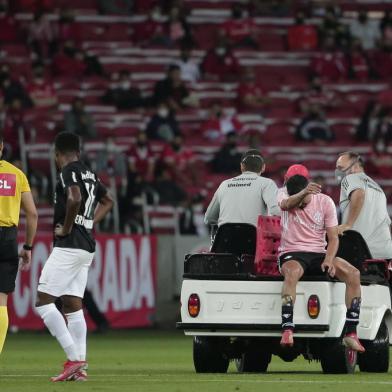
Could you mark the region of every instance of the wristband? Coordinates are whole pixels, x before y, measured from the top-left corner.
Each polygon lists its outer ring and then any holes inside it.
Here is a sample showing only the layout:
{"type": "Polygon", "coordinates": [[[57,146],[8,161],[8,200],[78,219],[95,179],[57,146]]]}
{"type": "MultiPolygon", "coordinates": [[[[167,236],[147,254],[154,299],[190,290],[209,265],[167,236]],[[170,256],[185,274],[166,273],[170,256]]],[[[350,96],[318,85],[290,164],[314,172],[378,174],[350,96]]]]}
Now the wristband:
{"type": "Polygon", "coordinates": [[[33,246],[30,246],[26,244],[24,244],[23,247],[24,250],[31,251],[33,248],[33,246]]]}

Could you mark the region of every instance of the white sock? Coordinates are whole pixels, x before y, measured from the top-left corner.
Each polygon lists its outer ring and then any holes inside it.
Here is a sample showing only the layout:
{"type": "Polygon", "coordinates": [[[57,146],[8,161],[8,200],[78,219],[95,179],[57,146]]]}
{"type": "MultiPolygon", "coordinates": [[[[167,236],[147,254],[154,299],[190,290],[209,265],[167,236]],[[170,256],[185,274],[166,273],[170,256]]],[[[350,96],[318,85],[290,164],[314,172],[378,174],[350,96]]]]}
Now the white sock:
{"type": "Polygon", "coordinates": [[[78,361],[78,356],[75,344],[69,331],[67,328],[65,321],[62,315],[58,310],[54,303],[37,307],[36,306],[36,310],[44,322],[46,326],[50,332],[57,340],[65,352],[69,361],[78,361]]]}
{"type": "Polygon", "coordinates": [[[68,322],[68,329],[73,340],[74,341],[79,358],[79,360],[84,361],[86,360],[86,347],[87,327],[84,315],[83,310],[79,310],[79,311],[71,313],[65,314],[66,318],[68,322]]]}

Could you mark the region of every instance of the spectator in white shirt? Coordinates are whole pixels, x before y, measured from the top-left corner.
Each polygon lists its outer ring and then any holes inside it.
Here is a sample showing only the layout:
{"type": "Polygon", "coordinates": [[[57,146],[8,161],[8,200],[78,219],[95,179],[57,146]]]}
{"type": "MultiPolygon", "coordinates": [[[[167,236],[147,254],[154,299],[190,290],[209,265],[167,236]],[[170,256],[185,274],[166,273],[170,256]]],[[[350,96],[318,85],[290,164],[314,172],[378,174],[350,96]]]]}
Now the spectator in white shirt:
{"type": "Polygon", "coordinates": [[[350,32],[353,37],[360,40],[362,44],[363,50],[370,50],[375,48],[377,43],[381,36],[380,26],[378,21],[369,20],[367,12],[363,10],[358,13],[358,19],[353,21],[350,26],[350,32]]]}
{"type": "Polygon", "coordinates": [[[180,54],[180,59],[175,63],[180,67],[181,75],[181,81],[196,83],[200,78],[200,72],[198,64],[193,60],[191,58],[191,49],[187,46],[182,46],[180,54]]]}

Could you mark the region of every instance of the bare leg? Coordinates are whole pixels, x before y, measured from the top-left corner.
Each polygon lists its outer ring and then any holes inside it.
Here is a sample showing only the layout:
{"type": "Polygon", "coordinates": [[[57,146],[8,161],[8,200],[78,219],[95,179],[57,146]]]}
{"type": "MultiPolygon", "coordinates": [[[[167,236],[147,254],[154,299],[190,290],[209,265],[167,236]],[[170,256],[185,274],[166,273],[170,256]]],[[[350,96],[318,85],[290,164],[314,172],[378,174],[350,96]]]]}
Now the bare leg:
{"type": "Polygon", "coordinates": [[[346,323],[345,321],[343,344],[355,351],[364,352],[365,350],[357,336],[357,325],[359,324],[359,320],[361,301],[360,271],[343,259],[337,257],[334,261],[336,271],[335,276],[346,284],[346,305],[347,309],[346,316],[346,323]]]}
{"type": "Polygon", "coordinates": [[[284,277],[282,289],[282,336],[280,344],[283,346],[293,346],[294,342],[293,337],[294,324],[293,319],[293,311],[296,295],[296,288],[298,280],[302,277],[304,271],[300,263],[294,260],[291,260],[283,264],[281,271],[284,277]]]}

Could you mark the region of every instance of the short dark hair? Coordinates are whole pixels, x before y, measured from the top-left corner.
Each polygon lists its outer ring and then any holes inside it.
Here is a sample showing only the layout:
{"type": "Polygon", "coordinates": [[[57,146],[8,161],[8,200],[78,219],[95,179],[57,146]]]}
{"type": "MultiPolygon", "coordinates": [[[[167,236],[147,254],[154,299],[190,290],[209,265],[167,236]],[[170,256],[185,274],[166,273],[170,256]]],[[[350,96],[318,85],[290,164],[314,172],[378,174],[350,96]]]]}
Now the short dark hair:
{"type": "Polygon", "coordinates": [[[79,136],[73,133],[69,132],[61,132],[56,136],[55,141],[55,150],[63,154],[72,153],[79,153],[80,151],[80,141],[79,136]]]}
{"type": "Polygon", "coordinates": [[[4,140],[3,133],[4,132],[0,131],[0,144],[3,143],[4,140]]]}
{"type": "Polygon", "coordinates": [[[243,154],[241,158],[241,162],[243,165],[246,171],[250,171],[258,173],[261,172],[262,169],[264,165],[264,159],[259,151],[255,149],[251,149],[249,150],[248,150],[243,154]]]}
{"type": "Polygon", "coordinates": [[[341,154],[340,152],[339,157],[344,156],[348,156],[350,160],[352,160],[358,162],[361,167],[364,168],[365,162],[364,164],[364,160],[360,154],[353,151],[347,151],[342,153],[341,154]]]}
{"type": "Polygon", "coordinates": [[[291,196],[296,194],[300,192],[304,189],[305,189],[309,182],[307,178],[301,175],[294,175],[287,180],[286,185],[287,192],[289,196],[291,196]]]}

